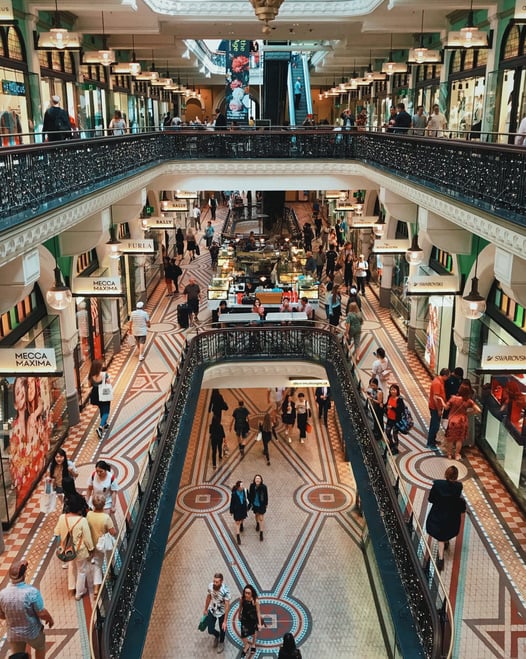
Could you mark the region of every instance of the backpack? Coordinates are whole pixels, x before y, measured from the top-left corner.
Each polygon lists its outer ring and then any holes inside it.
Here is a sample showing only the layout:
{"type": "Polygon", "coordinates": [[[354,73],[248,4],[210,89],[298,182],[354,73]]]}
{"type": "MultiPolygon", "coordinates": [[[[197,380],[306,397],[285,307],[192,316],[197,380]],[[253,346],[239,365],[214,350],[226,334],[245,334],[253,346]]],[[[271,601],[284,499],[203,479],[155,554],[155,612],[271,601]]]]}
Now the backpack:
{"type": "Polygon", "coordinates": [[[402,409],[399,421],[396,422],[395,426],[398,431],[403,434],[408,434],[413,427],[414,423],[411,413],[404,400],[400,398],[402,409]]]}
{"type": "MultiPolygon", "coordinates": [[[[59,546],[56,551],[57,558],[63,562],[69,562],[75,559],[77,555],[78,548],[76,548],[74,543],[73,536],[73,530],[80,520],[81,519],[77,520],[71,529],[69,527],[66,516],[65,520],[68,531],[66,536],[59,546]]],[[[79,547],[80,549],[80,542],[79,547]]]]}
{"type": "Polygon", "coordinates": [[[71,126],[69,116],[65,110],[58,108],[55,118],[55,130],[65,132],[69,135],[71,134],[71,126]]]}

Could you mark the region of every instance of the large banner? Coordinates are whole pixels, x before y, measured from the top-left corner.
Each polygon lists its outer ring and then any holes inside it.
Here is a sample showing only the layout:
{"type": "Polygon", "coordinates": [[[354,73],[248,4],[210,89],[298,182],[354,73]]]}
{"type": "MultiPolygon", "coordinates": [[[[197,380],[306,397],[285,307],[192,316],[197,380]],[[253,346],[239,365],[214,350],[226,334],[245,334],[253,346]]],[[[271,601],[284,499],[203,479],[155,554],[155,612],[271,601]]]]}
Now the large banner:
{"type": "Polygon", "coordinates": [[[228,49],[226,55],[226,114],[228,122],[236,122],[240,124],[248,124],[248,112],[250,105],[249,84],[250,70],[251,40],[235,40],[228,42],[228,49]]]}

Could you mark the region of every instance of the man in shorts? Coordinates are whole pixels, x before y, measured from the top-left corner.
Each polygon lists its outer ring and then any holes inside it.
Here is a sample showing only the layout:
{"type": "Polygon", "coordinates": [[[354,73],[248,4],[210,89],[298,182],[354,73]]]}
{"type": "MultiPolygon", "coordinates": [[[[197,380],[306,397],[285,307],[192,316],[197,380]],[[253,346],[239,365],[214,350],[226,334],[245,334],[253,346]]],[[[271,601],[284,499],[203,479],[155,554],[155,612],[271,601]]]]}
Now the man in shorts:
{"type": "Polygon", "coordinates": [[[9,569],[10,583],[0,593],[0,619],[6,620],[8,643],[12,654],[24,653],[28,644],[36,651],[35,659],[44,659],[46,653],[44,629],[44,622],[51,628],[55,624],[51,615],[44,607],[42,595],[38,589],[25,583],[25,577],[28,565],[27,561],[14,561],[9,569]]]}
{"type": "Polygon", "coordinates": [[[139,353],[139,361],[144,360],[144,349],[147,335],[147,331],[151,324],[148,313],[143,309],[144,303],[140,300],[136,305],[136,309],[130,314],[129,333],[134,336],[139,353]]]}
{"type": "Polygon", "coordinates": [[[186,301],[188,308],[190,322],[197,322],[198,318],[200,297],[200,288],[194,277],[190,277],[188,283],[184,289],[183,293],[186,297],[186,301]]]}

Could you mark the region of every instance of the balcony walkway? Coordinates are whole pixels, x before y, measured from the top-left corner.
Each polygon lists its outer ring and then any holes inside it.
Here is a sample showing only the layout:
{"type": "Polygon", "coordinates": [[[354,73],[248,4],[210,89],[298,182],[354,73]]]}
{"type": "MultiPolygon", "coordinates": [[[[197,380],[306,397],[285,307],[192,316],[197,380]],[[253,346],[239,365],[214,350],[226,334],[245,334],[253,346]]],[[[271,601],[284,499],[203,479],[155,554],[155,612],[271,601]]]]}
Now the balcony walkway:
{"type": "MultiPolygon", "coordinates": [[[[191,658],[212,655],[209,638],[195,629],[204,603],[205,590],[213,572],[222,569],[236,599],[245,579],[252,581],[266,593],[282,600],[275,621],[279,632],[290,619],[303,627],[303,657],[383,657],[378,629],[370,604],[362,603],[368,592],[356,543],[359,521],[353,511],[326,511],[334,500],[353,501],[353,477],[339,450],[332,419],[327,433],[316,421],[311,444],[287,443],[280,428],[278,442],[270,446],[272,467],[267,467],[254,440],[256,425],[252,424],[250,447],[241,465],[233,450],[226,464],[214,473],[207,447],[206,392],[198,400],[202,414],[196,417],[183,477],[186,488],[179,497],[159,591],[162,604],[156,605],[144,656],[150,659],[178,656],[191,658]],[[237,477],[249,482],[255,473],[261,473],[269,485],[271,499],[264,542],[258,542],[252,518],[246,526],[240,547],[235,546],[231,518],[224,509],[224,498],[213,512],[195,510],[197,487],[227,496],[227,486],[237,477]],[[350,622],[347,615],[358,597],[361,607],[360,621],[350,622]],[[168,613],[177,591],[185,617],[168,613]],[[340,593],[349,600],[347,610],[341,611],[340,593]],[[288,598],[295,606],[288,608],[282,605],[288,598]],[[360,645],[366,637],[369,650],[360,645]],[[366,625],[356,632],[358,622],[366,625]]],[[[471,447],[459,467],[470,512],[448,554],[443,574],[455,609],[455,658],[522,657],[526,655],[526,617],[525,520],[478,450],[471,447]]],[[[79,468],[78,487],[83,490],[98,458],[108,459],[117,470],[120,486],[117,517],[119,522],[147,445],[151,442],[169,381],[186,338],[176,325],[176,300],[166,297],[162,283],[147,306],[153,317],[144,363],[126,347],[113,361],[110,370],[116,389],[108,438],[100,442],[95,432],[97,414],[89,405],[83,412],[81,423],[71,431],[64,446],[79,468]]],[[[89,657],[87,625],[92,611],[92,596],[77,602],[67,591],[66,573],[54,556],[52,538],[58,512],[45,517],[39,513],[39,495],[37,491],[10,532],[5,535],[6,548],[0,566],[0,577],[5,585],[8,566],[15,557],[29,558],[29,580],[40,588],[56,625],[46,632],[49,659],[81,659],[89,657]]],[[[425,450],[429,377],[400,336],[385,310],[379,309],[376,297],[369,288],[363,303],[366,317],[359,365],[365,381],[373,360],[372,350],[383,344],[392,363],[394,375],[412,408],[416,426],[410,436],[401,438],[401,451],[397,459],[417,508],[421,507],[421,522],[425,519],[425,496],[433,478],[441,477],[450,460],[425,450]]],[[[206,254],[185,269],[183,285],[191,271],[204,287],[210,275],[206,254]]],[[[231,622],[224,657],[239,657],[239,643],[231,622]]],[[[249,397],[254,419],[264,410],[264,393],[260,391],[249,397]]],[[[274,621],[269,617],[265,640],[269,651],[256,656],[272,656],[274,621]]],[[[310,216],[307,205],[296,204],[300,219],[310,216]]],[[[231,409],[240,391],[224,392],[231,409]]],[[[5,639],[0,646],[0,657],[8,657],[5,639]]]]}

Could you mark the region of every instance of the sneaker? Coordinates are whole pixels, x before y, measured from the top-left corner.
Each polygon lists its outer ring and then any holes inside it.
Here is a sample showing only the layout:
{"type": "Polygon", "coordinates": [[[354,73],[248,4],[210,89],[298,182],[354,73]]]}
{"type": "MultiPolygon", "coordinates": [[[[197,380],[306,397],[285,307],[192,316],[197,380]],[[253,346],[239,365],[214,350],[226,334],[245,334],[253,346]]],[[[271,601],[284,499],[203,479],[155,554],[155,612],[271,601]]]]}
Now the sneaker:
{"type": "Polygon", "coordinates": [[[143,361],[144,359],[144,355],[140,355],[139,357],[139,361],[143,361]]]}
{"type": "Polygon", "coordinates": [[[436,443],[432,443],[434,444],[426,444],[426,448],[429,450],[435,451],[435,452],[439,451],[439,448],[436,443]]]}
{"type": "Polygon", "coordinates": [[[104,430],[108,430],[109,429],[109,425],[110,424],[106,423],[103,428],[104,430]]]}
{"type": "Polygon", "coordinates": [[[220,654],[224,652],[224,643],[219,643],[217,649],[217,653],[220,654]]]}
{"type": "Polygon", "coordinates": [[[292,442],[292,440],[290,436],[289,435],[288,440],[289,444],[293,443],[292,442]]]}
{"type": "Polygon", "coordinates": [[[305,443],[305,441],[302,437],[302,439],[300,439],[300,443],[303,444],[305,443]]]}
{"type": "Polygon", "coordinates": [[[215,637],[213,643],[213,647],[215,650],[218,646],[219,642],[219,638],[217,637],[215,637]]]}
{"type": "Polygon", "coordinates": [[[442,559],[438,558],[436,562],[437,568],[440,573],[443,570],[444,566],[444,559],[442,559]]]}
{"type": "Polygon", "coordinates": [[[99,438],[102,438],[103,434],[103,428],[99,426],[96,431],[99,438]]]}

